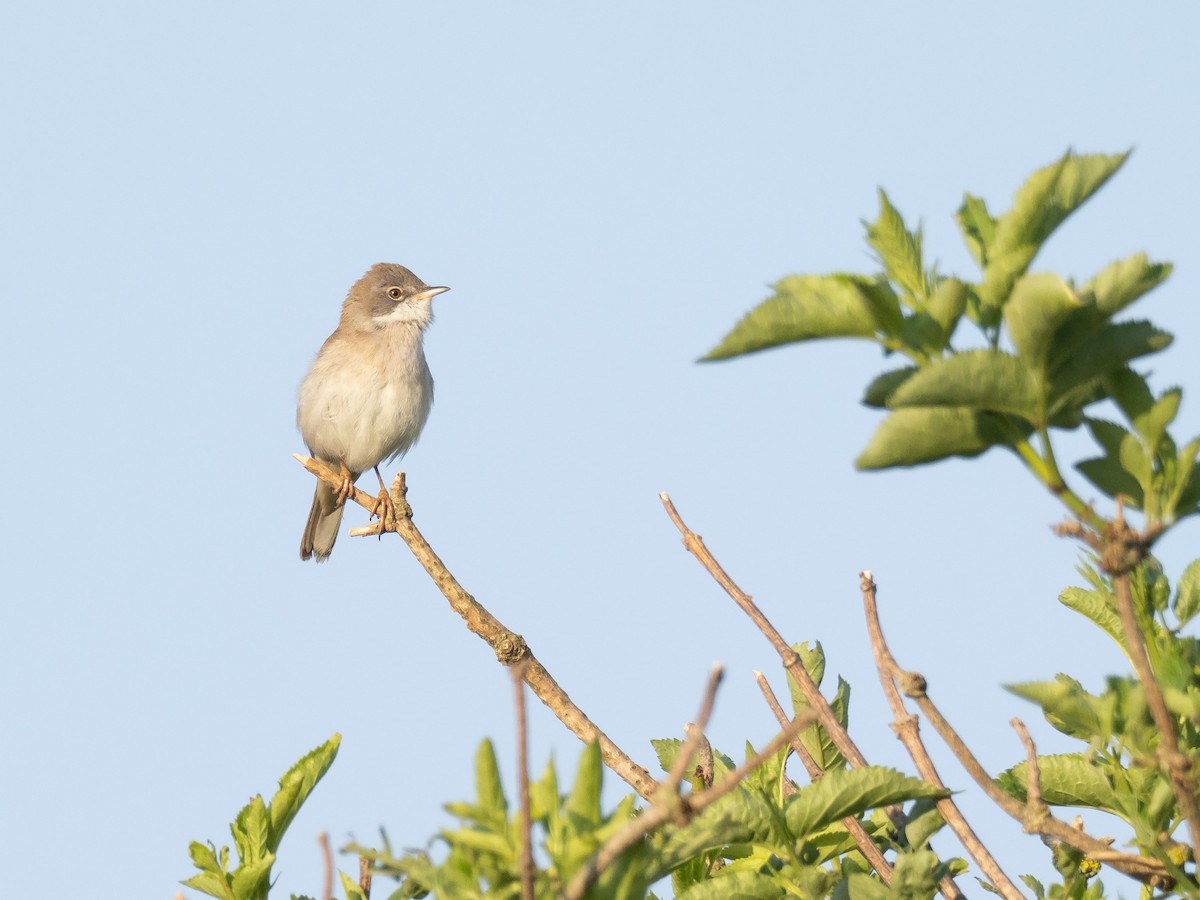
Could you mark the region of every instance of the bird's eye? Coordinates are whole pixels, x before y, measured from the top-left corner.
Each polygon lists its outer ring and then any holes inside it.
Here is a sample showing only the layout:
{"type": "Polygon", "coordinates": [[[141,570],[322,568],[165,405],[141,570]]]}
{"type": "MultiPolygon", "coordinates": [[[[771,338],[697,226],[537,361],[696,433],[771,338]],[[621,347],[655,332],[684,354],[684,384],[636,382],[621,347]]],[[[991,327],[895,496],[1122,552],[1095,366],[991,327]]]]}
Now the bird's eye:
{"type": "Polygon", "coordinates": [[[388,289],[387,293],[390,298],[399,301],[403,296],[403,291],[397,287],[392,287],[388,289]]]}

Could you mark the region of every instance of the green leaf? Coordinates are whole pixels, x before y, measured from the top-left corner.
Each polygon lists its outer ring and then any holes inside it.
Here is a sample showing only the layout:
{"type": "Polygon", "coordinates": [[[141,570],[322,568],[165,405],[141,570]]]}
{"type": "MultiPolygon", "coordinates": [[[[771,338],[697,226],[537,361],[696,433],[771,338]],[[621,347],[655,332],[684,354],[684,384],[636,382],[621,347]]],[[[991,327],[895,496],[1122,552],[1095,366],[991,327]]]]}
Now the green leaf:
{"type": "Polygon", "coordinates": [[[1171,343],[1173,336],[1156,328],[1147,321],[1110,323],[1084,338],[1059,350],[1057,346],[1051,356],[1052,395],[1057,396],[1091,379],[1100,377],[1120,368],[1133,359],[1160,351],[1171,343]]]}
{"type": "Polygon", "coordinates": [[[752,900],[787,897],[787,893],[780,880],[768,872],[740,869],[730,872],[722,869],[712,877],[697,883],[676,895],[677,900],[752,900]]]}
{"type": "Polygon", "coordinates": [[[1105,317],[1111,317],[1165,280],[1172,272],[1172,265],[1168,263],[1150,263],[1145,253],[1139,253],[1120,261],[1110,264],[1082,287],[1080,294],[1090,299],[1105,317]]]}
{"type": "Polygon", "coordinates": [[[241,865],[252,864],[272,854],[269,814],[261,795],[256,795],[238,814],[231,828],[237,852],[241,865]]]}
{"type": "Polygon", "coordinates": [[[1087,743],[1096,737],[1107,737],[1107,723],[1103,721],[1098,709],[1099,700],[1086,692],[1078,681],[1060,673],[1053,682],[1032,682],[1005,686],[1010,692],[1041,705],[1046,720],[1058,730],[1087,743]]]}
{"type": "Polygon", "coordinates": [[[1111,594],[1105,591],[1091,590],[1075,587],[1069,587],[1060,592],[1059,599],[1061,603],[1085,616],[1107,633],[1120,647],[1124,647],[1120,620],[1115,610],[1115,600],[1111,594]]]}
{"type": "Polygon", "coordinates": [[[967,285],[955,278],[946,278],[939,285],[927,304],[926,311],[941,327],[947,339],[952,335],[966,308],[970,294],[970,289],[967,285]]]}
{"type": "Polygon", "coordinates": [[[894,410],[881,424],[854,465],[861,469],[880,469],[901,466],[913,466],[936,461],[951,456],[975,456],[996,445],[1002,445],[1027,436],[1033,428],[1021,420],[960,408],[923,407],[894,410]]]}
{"type": "Polygon", "coordinates": [[[919,370],[915,367],[911,366],[885,372],[876,377],[867,388],[864,395],[863,402],[867,406],[878,408],[885,408],[896,389],[919,370]]]}
{"type": "Polygon", "coordinates": [[[587,744],[580,758],[575,780],[563,809],[578,829],[581,822],[597,828],[603,820],[600,805],[600,797],[602,782],[602,760],[598,741],[594,740],[587,744]]]}
{"type": "Polygon", "coordinates": [[[931,850],[912,850],[897,854],[895,860],[890,896],[896,900],[923,900],[934,897],[937,892],[939,860],[937,854],[931,850]]]}
{"type": "MultiPolygon", "coordinates": [[[[1109,764],[1080,753],[1038,756],[1038,765],[1043,798],[1049,805],[1091,808],[1108,812],[1132,824],[1138,824],[1131,815],[1132,809],[1144,810],[1156,802],[1160,791],[1161,775],[1153,769],[1120,767],[1113,773],[1109,764]]],[[[997,781],[1010,795],[1023,802],[1027,800],[1028,767],[1025,761],[998,775],[997,781]]]]}
{"type": "Polygon", "coordinates": [[[918,307],[923,306],[922,300],[929,293],[922,262],[921,234],[919,229],[915,232],[909,231],[898,211],[893,207],[884,191],[878,189],[880,211],[875,223],[867,225],[867,241],[876,252],[890,280],[899,286],[909,296],[918,300],[918,307]]]}
{"type": "Polygon", "coordinates": [[[869,766],[863,768],[830,770],[821,780],[800,789],[786,801],[785,816],[789,831],[798,838],[806,837],[837,822],[847,816],[858,815],[872,808],[924,797],[929,798],[948,796],[948,792],[894,770],[878,766],[869,766]]]}
{"type": "Polygon", "coordinates": [[[990,214],[983,199],[968,194],[964,194],[964,200],[956,214],[956,218],[968,249],[978,265],[982,268],[987,267],[988,251],[994,236],[996,221],[990,214]]]}
{"type": "Polygon", "coordinates": [[[1052,274],[1023,275],[1015,284],[1008,302],[1004,309],[1004,320],[1015,347],[1022,361],[1037,373],[1044,373],[1056,330],[1082,305],[1071,289],[1059,276],[1052,274]]]}
{"type": "Polygon", "coordinates": [[[1186,568],[1178,580],[1176,595],[1173,604],[1173,611],[1181,627],[1191,620],[1200,610],[1200,558],[1191,562],[1186,568]]]}
{"type": "Polygon", "coordinates": [[[340,881],[346,900],[367,900],[367,896],[362,890],[359,883],[345,873],[339,870],[338,873],[340,881]]]}
{"type": "Polygon", "coordinates": [[[276,852],[285,832],[304,802],[335,760],[342,735],[335,733],[330,739],[304,756],[288,770],[280,780],[280,788],[270,802],[270,838],[268,846],[272,853],[276,852]]]}
{"type": "Polygon", "coordinates": [[[507,816],[507,804],[493,744],[490,740],[484,739],[477,750],[475,758],[475,773],[477,800],[477,808],[490,819],[494,815],[502,822],[507,816]]]}
{"type": "Polygon", "coordinates": [[[1069,151],[1059,161],[1034,173],[1016,193],[1012,208],[998,219],[989,246],[983,281],[979,293],[983,324],[988,325],[997,318],[1016,280],[1025,272],[1042,245],[1059,225],[1097,191],[1121,167],[1129,153],[1113,155],[1076,155],[1069,151]]]}
{"type": "Polygon", "coordinates": [[[895,390],[890,399],[892,408],[921,407],[943,407],[966,408],[984,412],[1011,413],[1038,424],[1040,420],[1043,397],[1037,380],[1017,357],[997,350],[980,349],[960,353],[925,366],[895,390]]]}
{"type": "Polygon", "coordinates": [[[855,337],[875,339],[887,334],[898,335],[902,326],[902,317],[897,299],[867,280],[845,275],[789,276],[775,284],[775,294],[747,314],[722,341],[719,345],[703,357],[703,361],[724,359],[798,341],[836,337],[855,337]]]}

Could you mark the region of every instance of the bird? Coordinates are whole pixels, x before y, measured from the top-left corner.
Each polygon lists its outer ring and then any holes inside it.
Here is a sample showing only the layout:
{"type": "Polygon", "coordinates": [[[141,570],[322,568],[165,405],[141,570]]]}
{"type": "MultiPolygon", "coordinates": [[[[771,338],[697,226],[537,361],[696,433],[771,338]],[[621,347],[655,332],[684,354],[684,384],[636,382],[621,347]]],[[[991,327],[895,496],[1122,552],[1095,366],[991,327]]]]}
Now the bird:
{"type": "Polygon", "coordinates": [[[433,400],[433,381],[423,350],[423,335],[433,318],[431,300],[450,288],[427,285],[405,266],[381,263],[372,266],[351,288],[342,306],[339,324],[320,349],[298,390],[297,425],[312,456],[342,473],[343,483],[339,491],[318,480],[300,548],[301,560],[327,561],[337,537],[346,498],[361,474],[373,468],[381,484],[380,505],[389,503],[378,466],[403,454],[416,442],[429,416],[433,400]]]}

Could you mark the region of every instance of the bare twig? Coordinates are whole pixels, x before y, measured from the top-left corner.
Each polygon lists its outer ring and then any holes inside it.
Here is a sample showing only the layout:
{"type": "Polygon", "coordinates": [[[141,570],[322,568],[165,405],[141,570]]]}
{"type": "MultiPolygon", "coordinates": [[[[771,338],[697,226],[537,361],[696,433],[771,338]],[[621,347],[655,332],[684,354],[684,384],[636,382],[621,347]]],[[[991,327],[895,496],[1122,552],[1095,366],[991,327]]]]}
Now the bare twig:
{"type": "MultiPolygon", "coordinates": [[[[1112,851],[1107,843],[1075,828],[1046,811],[1040,814],[1013,798],[994,781],[926,693],[926,681],[919,673],[903,671],[883,643],[882,648],[887,665],[906,696],[915,701],[922,712],[968,773],[989,798],[1007,814],[1022,824],[1026,831],[1059,839],[1099,862],[1104,863],[1141,882],[1155,886],[1164,886],[1170,879],[1165,867],[1160,861],[1148,857],[1112,851]]],[[[878,628],[878,613],[874,610],[875,624],[870,623],[874,601],[873,582],[869,572],[864,572],[864,582],[869,580],[872,586],[870,599],[864,588],[864,602],[868,603],[868,626],[873,631],[878,628]]],[[[879,628],[878,639],[882,642],[882,632],[879,628]]],[[[876,636],[872,633],[873,647],[876,636]]]]}
{"type": "Polygon", "coordinates": [[[750,595],[742,591],[720,565],[704,544],[703,539],[687,527],[667,493],[662,491],[659,496],[667,513],[682,535],[685,548],[694,555],[732,599],[749,617],[772,645],[781,658],[784,666],[793,677],[836,747],[851,766],[860,767],[867,765],[866,759],[853,742],[795,652],[756,605],[750,595]]]}
{"type": "Polygon", "coordinates": [[[1027,773],[1026,786],[1027,804],[1035,809],[1038,815],[1048,811],[1042,793],[1040,767],[1035,744],[1027,729],[1021,719],[1014,717],[1010,723],[1018,735],[1026,751],[1027,773]]]}
{"type": "MultiPolygon", "coordinates": [[[[905,679],[908,675],[899,669],[886,644],[879,619],[876,598],[876,586],[870,571],[862,571],[860,575],[860,588],[863,595],[869,636],[883,690],[893,714],[893,730],[908,752],[923,780],[940,788],[945,787],[920,737],[918,718],[907,712],[895,683],[897,679],[905,679]]],[[[937,804],[939,812],[985,875],[996,889],[1009,900],[1021,900],[1022,894],[1006,875],[966,820],[950,796],[938,799],[937,804]]]]}
{"type": "MultiPolygon", "coordinates": [[[[489,644],[502,664],[509,666],[523,660],[528,661],[523,678],[536,696],[583,742],[598,741],[604,763],[645,799],[652,799],[658,785],[645,768],[638,765],[602,732],[569,697],[534,655],[522,636],[509,630],[460,585],[433,550],[412,521],[412,510],[406,499],[405,473],[399,473],[391,487],[394,515],[367,527],[366,533],[375,534],[381,529],[397,531],[449,602],[452,609],[462,617],[470,630],[489,644]]],[[[305,468],[331,486],[341,485],[340,475],[317,460],[295,455],[305,468]]],[[[356,488],[351,499],[369,511],[376,506],[376,498],[356,488]]],[[[351,534],[358,534],[362,529],[352,529],[351,534]]]]}
{"type": "Polygon", "coordinates": [[[370,860],[363,856],[359,856],[359,867],[360,873],[359,882],[359,886],[365,896],[366,900],[370,900],[370,897],[373,879],[370,867],[370,860]]]}
{"type": "Polygon", "coordinates": [[[324,868],[323,890],[321,895],[324,900],[332,900],[334,868],[331,848],[328,833],[322,831],[318,836],[318,842],[321,848],[324,868]]]}
{"type": "MultiPolygon", "coordinates": [[[[891,884],[893,868],[863,827],[860,821],[854,816],[846,816],[841,821],[865,858],[869,861],[885,884],[891,884]]],[[[797,734],[791,741],[792,749],[801,760],[811,780],[815,782],[825,775],[824,769],[820,766],[797,734]]],[[[777,699],[768,681],[761,672],[755,672],[755,678],[766,701],[781,726],[787,726],[789,721],[787,715],[777,699]]]]}
{"type": "Polygon", "coordinates": [[[514,687],[514,699],[517,729],[517,761],[519,780],[521,849],[520,858],[521,887],[523,900],[534,900],[535,872],[532,850],[532,826],[528,756],[527,722],[523,680],[525,663],[521,662],[511,668],[514,687]]]}
{"type": "Polygon", "coordinates": [[[693,756],[704,740],[704,734],[714,705],[716,692],[724,675],[724,667],[717,663],[710,672],[703,696],[700,710],[694,723],[689,723],[685,728],[685,739],[678,751],[665,780],[660,783],[656,800],[678,792],[684,774],[693,756]]]}

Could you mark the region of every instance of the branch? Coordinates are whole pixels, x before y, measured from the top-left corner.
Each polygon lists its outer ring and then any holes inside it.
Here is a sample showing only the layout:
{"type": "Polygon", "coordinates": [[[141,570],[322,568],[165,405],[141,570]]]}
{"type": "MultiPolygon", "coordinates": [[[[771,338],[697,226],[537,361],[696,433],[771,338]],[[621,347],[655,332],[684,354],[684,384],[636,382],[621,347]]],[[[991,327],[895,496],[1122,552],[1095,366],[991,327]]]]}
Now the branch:
{"type": "Polygon", "coordinates": [[[898,681],[904,694],[914,701],[974,781],[994,803],[1023,826],[1026,831],[1059,839],[1094,859],[1146,884],[1161,887],[1169,883],[1170,878],[1163,863],[1149,857],[1112,851],[1108,843],[1078,830],[1044,810],[1039,812],[1021,803],[1006,792],[993,780],[926,693],[926,682],[921,674],[902,670],[883,641],[877,610],[874,605],[874,583],[869,572],[863,572],[863,590],[873,647],[877,638],[891,679],[898,681]]]}
{"type": "Polygon", "coordinates": [[[687,738],[680,748],[671,769],[672,777],[678,770],[679,776],[672,784],[670,775],[652,805],[630,821],[598,850],[569,883],[563,896],[568,900],[582,900],[601,874],[624,852],[657,828],[673,819],[681,828],[736,787],[744,778],[788,744],[800,730],[812,723],[816,717],[812,713],[798,717],[785,728],[761,751],[729,773],[717,785],[699,792],[681,796],[678,791],[682,774],[698,746],[712,706],[712,699],[721,676],[720,667],[715,667],[706,689],[705,699],[696,723],[687,730],[687,738]]]}
{"type": "Polygon", "coordinates": [[[772,645],[781,658],[785,669],[792,675],[818,719],[841,754],[852,767],[864,767],[868,762],[850,738],[827,701],[800,661],[800,657],[783,638],[749,596],[737,586],[704,545],[703,539],[687,527],[667,494],[663,492],[659,495],[669,517],[683,536],[683,543],[734,601],[750,618],[772,645]]]}
{"type": "MultiPolygon", "coordinates": [[[[598,740],[604,763],[646,800],[652,799],[658,785],[645,768],[638,765],[602,732],[569,697],[534,655],[522,636],[509,630],[459,584],[430,546],[412,521],[412,510],[406,499],[406,480],[403,472],[397,474],[390,491],[394,514],[363,529],[351,529],[351,535],[374,534],[393,530],[400,535],[455,611],[464,619],[468,628],[491,647],[503,665],[510,667],[525,660],[524,680],[535,694],[563,724],[585,743],[598,740]]],[[[316,460],[296,455],[305,468],[332,487],[341,483],[340,475],[316,460]]],[[[375,508],[377,498],[355,488],[351,499],[368,510],[375,508]]]]}
{"type": "MultiPolygon", "coordinates": [[[[920,737],[918,719],[906,710],[895,683],[896,679],[904,677],[887,647],[881,628],[876,601],[876,586],[870,571],[862,571],[860,575],[860,588],[863,595],[870,641],[883,689],[893,715],[892,728],[912,759],[922,779],[942,789],[946,789],[920,737]]],[[[973,830],[950,796],[938,799],[937,806],[939,812],[994,887],[1008,900],[1022,900],[1023,895],[1010,880],[973,830]]]]}

